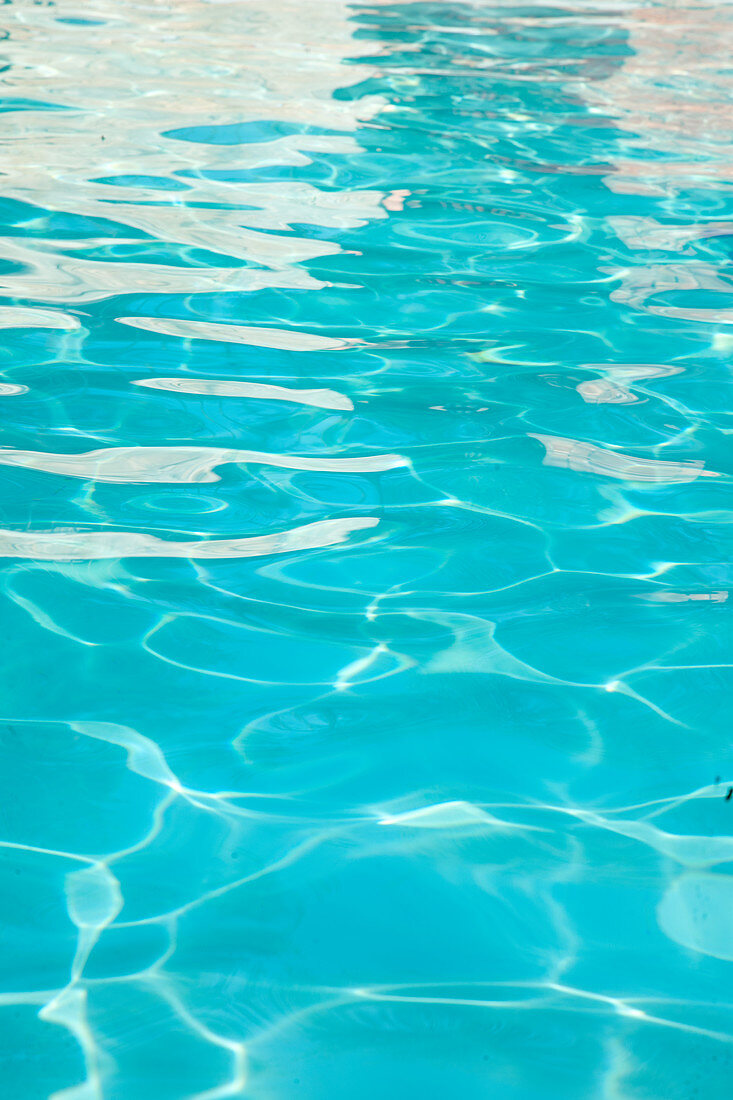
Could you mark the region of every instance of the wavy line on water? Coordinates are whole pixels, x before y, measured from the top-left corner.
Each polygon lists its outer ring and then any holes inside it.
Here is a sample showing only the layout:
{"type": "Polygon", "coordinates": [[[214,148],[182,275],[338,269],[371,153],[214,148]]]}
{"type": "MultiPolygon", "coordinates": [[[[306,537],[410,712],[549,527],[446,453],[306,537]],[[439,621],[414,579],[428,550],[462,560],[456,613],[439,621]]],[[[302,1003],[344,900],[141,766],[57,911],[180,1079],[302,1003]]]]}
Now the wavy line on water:
{"type": "Polygon", "coordinates": [[[334,458],[286,455],[255,451],[206,447],[132,447],[104,448],[79,454],[66,454],[8,449],[0,450],[0,465],[20,467],[88,480],[134,484],[163,483],[207,483],[221,480],[214,471],[217,466],[230,463],[242,465],[256,464],[301,471],[345,473],[365,473],[382,472],[409,465],[409,461],[401,456],[392,454],[347,458],[334,458]]]}
{"type": "Polygon", "coordinates": [[[266,383],[256,383],[236,381],[194,378],[153,378],[133,380],[133,385],[159,390],[188,394],[223,397],[248,398],[290,402],[298,404],[327,409],[350,411],[354,408],[353,403],[348,397],[330,389],[294,389],[266,383]]]}
{"type": "Polygon", "coordinates": [[[464,800],[455,800],[426,805],[416,809],[395,813],[385,812],[380,815],[377,822],[378,826],[396,826],[402,828],[409,828],[433,830],[464,830],[481,833],[493,830],[498,831],[522,830],[543,831],[536,826],[520,824],[501,820],[478,805],[464,800]]]}
{"type": "Polygon", "coordinates": [[[88,531],[76,529],[58,529],[51,531],[18,531],[0,528],[0,557],[65,562],[114,558],[162,558],[215,559],[257,557],[332,546],[344,542],[352,532],[375,527],[380,521],[374,517],[350,517],[341,519],[319,521],[277,533],[239,538],[174,541],[143,533],[118,531],[88,531]]]}
{"type": "Polygon", "coordinates": [[[117,317],[119,323],[147,331],[189,339],[201,339],[294,351],[319,351],[341,349],[361,344],[358,339],[338,339],[308,332],[270,327],[259,327],[170,318],[142,317],[117,317]]]}

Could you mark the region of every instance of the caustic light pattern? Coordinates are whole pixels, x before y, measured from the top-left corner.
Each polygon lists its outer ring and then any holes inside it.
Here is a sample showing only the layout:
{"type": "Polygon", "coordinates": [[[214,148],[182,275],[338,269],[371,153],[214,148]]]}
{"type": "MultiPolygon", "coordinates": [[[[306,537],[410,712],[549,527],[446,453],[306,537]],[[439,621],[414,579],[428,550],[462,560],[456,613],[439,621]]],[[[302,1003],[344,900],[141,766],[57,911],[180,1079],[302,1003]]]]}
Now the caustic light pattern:
{"type": "Polygon", "coordinates": [[[341,0],[14,0],[2,6],[2,162],[0,166],[0,599],[5,647],[0,710],[0,1093],[4,1100],[660,1100],[726,1097],[733,1078],[733,760],[730,737],[730,378],[733,211],[733,8],[700,0],[348,2],[341,0]]]}

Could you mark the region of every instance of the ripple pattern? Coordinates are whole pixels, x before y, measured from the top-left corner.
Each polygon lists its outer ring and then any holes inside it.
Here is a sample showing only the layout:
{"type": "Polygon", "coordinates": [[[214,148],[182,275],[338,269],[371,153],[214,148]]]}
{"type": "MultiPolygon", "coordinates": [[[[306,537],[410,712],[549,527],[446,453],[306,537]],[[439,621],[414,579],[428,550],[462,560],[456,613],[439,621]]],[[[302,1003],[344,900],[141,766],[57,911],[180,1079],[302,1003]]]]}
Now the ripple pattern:
{"type": "Polygon", "coordinates": [[[724,43],[733,41],[733,7],[707,0],[566,0],[560,5],[499,0],[93,0],[13,1],[3,6],[3,161],[0,176],[1,598],[6,639],[0,722],[0,1058],[3,1100],[444,1100],[659,1100],[707,1100],[730,1092],[733,1050],[729,987],[733,945],[733,766],[728,719],[731,665],[730,418],[733,83],[724,43]]]}

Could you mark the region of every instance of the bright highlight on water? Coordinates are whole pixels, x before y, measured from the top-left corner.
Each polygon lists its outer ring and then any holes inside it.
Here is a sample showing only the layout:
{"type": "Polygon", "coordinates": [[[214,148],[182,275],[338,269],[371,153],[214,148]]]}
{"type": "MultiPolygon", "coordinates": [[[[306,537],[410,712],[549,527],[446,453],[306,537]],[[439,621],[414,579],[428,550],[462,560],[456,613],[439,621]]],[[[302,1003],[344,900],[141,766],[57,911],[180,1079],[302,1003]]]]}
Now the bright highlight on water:
{"type": "Polygon", "coordinates": [[[3,1100],[703,1100],[728,1096],[733,1078],[733,761],[729,719],[733,172],[733,8],[723,0],[571,0],[566,2],[329,0],[11,0],[2,8],[4,141],[0,178],[0,552],[4,645],[0,785],[0,1095],[3,1100]]]}

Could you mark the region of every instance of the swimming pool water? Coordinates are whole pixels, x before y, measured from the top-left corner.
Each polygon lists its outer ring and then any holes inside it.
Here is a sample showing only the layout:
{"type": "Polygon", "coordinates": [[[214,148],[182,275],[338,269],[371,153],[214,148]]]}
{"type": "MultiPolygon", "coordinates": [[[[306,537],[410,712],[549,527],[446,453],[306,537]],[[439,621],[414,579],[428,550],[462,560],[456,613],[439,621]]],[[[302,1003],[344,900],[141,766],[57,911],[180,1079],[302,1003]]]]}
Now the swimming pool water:
{"type": "Polygon", "coordinates": [[[730,365],[732,356],[733,108],[731,5],[684,0],[505,2],[21,0],[3,5],[0,194],[0,538],[3,653],[0,794],[0,1095],[6,1100],[480,1100],[706,1100],[731,1091],[733,925],[733,765],[730,734],[730,365]]]}

